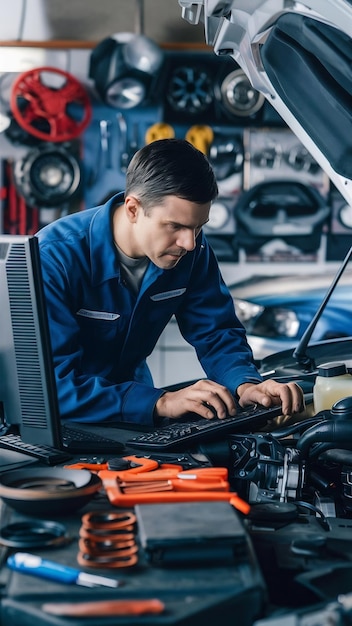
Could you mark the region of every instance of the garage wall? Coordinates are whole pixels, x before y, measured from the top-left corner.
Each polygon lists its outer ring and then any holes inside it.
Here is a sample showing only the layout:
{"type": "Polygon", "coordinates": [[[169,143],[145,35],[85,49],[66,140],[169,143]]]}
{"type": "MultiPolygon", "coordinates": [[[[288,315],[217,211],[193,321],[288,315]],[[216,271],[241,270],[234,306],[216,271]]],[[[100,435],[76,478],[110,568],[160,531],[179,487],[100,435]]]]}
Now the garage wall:
{"type": "MultiPolygon", "coordinates": [[[[37,142],[12,120],[10,128],[0,133],[0,232],[36,232],[39,227],[63,214],[93,206],[124,186],[124,170],[121,159],[127,153],[129,157],[145,143],[147,134],[156,124],[166,123],[177,137],[188,137],[189,131],[195,142],[204,141],[204,132],[212,132],[207,148],[218,178],[220,195],[205,231],[221,264],[225,281],[230,284],[256,274],[321,272],[327,264],[339,262],[350,243],[351,227],[341,226],[338,216],[344,208],[341,198],[330,193],[329,179],[309,157],[267,101],[251,109],[251,99],[256,103],[257,94],[245,86],[240,70],[232,59],[217,56],[204,46],[203,24],[195,28],[183,21],[178,0],[46,0],[12,0],[10,7],[0,0],[6,18],[0,25],[0,109],[8,114],[11,89],[19,73],[43,66],[50,66],[70,73],[86,87],[93,110],[91,122],[78,140],[54,144],[79,163],[81,180],[78,194],[58,206],[33,198],[32,163],[38,163],[50,139],[37,142]],[[122,111],[108,105],[97,92],[95,82],[89,75],[90,58],[96,44],[113,34],[127,32],[143,33],[156,43],[160,43],[165,55],[160,75],[154,76],[149,98],[140,106],[122,111]],[[303,214],[297,220],[297,207],[292,205],[292,216],[278,201],[278,210],[270,211],[265,196],[249,201],[251,190],[268,181],[299,182],[313,188],[321,194],[321,205],[317,207],[318,221],[303,214]],[[170,98],[173,74],[179,79],[182,68],[181,75],[200,77],[211,93],[211,104],[194,111],[177,106],[177,100],[170,98]],[[231,96],[237,88],[248,93],[249,110],[240,112],[234,107],[231,96]],[[103,153],[102,129],[108,130],[108,151],[103,153]]],[[[176,324],[172,321],[160,339],[150,361],[156,385],[161,386],[204,375],[194,353],[180,338],[176,324]]],[[[290,188],[284,192],[291,203],[294,198],[290,188]]],[[[282,195],[281,185],[275,185],[280,199],[282,195]]]]}
{"type": "Polygon", "coordinates": [[[61,40],[98,41],[116,32],[142,32],[157,42],[204,42],[204,25],[192,26],[181,19],[181,9],[177,0],[98,0],[29,0],[12,0],[10,4],[5,0],[0,0],[3,15],[6,14],[6,20],[0,20],[0,41],[15,39],[24,40],[61,40]]]}

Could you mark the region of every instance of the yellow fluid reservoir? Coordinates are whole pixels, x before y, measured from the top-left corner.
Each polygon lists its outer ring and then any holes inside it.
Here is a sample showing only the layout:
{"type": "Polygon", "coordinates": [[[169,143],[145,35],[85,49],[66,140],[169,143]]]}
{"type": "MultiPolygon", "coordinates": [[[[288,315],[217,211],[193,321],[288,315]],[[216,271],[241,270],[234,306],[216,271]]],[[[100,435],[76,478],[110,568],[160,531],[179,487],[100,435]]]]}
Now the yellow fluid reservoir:
{"type": "Polygon", "coordinates": [[[345,363],[327,363],[318,367],[318,371],[313,390],[314,413],[324,410],[330,410],[334,403],[343,398],[352,396],[352,375],[348,372],[345,363]]]}

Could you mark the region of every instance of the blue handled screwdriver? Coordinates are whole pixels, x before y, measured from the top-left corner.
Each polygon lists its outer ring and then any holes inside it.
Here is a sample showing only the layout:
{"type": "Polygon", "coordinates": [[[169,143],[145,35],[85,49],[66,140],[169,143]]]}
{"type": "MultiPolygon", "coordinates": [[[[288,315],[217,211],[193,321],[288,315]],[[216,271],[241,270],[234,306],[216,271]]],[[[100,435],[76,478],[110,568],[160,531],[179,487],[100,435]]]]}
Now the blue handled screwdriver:
{"type": "Polygon", "coordinates": [[[72,584],[90,587],[103,586],[115,588],[123,584],[121,581],[106,577],[90,574],[40,557],[29,553],[18,552],[9,556],[7,560],[7,564],[10,569],[26,574],[66,584],[72,584]]]}

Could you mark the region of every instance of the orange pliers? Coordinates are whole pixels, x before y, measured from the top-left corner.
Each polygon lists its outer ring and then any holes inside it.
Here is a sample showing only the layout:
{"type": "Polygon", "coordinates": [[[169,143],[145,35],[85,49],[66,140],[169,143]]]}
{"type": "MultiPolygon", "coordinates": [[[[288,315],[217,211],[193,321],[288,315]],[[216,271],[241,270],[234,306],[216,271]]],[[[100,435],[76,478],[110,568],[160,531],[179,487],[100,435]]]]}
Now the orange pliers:
{"type": "Polygon", "coordinates": [[[227,482],[228,472],[226,468],[216,467],[187,470],[180,470],[180,466],[170,464],[148,472],[142,472],[131,474],[124,473],[121,477],[122,472],[118,472],[118,476],[114,476],[119,479],[119,484],[124,492],[146,492],[170,490],[175,491],[196,491],[200,490],[217,491],[229,491],[229,483],[227,482]]]}
{"type": "Polygon", "coordinates": [[[184,470],[181,464],[160,464],[152,459],[130,455],[122,458],[130,464],[129,468],[118,471],[109,469],[108,463],[98,464],[77,463],[66,467],[73,469],[86,469],[97,474],[101,479],[108,498],[111,504],[118,507],[132,507],[136,504],[147,503],[195,501],[205,501],[210,500],[221,501],[225,500],[230,502],[233,506],[244,514],[249,514],[250,506],[235,493],[230,491],[227,468],[221,467],[212,467],[184,470]]]}
{"type": "MultiPolygon", "coordinates": [[[[123,457],[121,460],[128,469],[119,470],[117,473],[123,475],[137,474],[143,472],[149,472],[160,467],[159,463],[152,459],[132,455],[123,457]]],[[[112,470],[109,466],[109,462],[97,463],[77,462],[77,463],[66,465],[65,468],[70,469],[86,469],[93,473],[98,473],[102,470],[112,470]]],[[[182,466],[180,464],[178,467],[182,470],[182,466]]]]}
{"type": "Polygon", "coordinates": [[[136,491],[157,491],[163,488],[168,489],[185,491],[212,490],[229,491],[229,485],[227,481],[228,475],[228,469],[219,467],[211,467],[188,470],[183,470],[182,465],[176,464],[164,464],[160,465],[157,461],[150,459],[132,456],[122,458],[129,463],[129,468],[117,471],[111,470],[108,463],[96,464],[80,462],[65,467],[72,469],[85,469],[98,474],[100,477],[103,472],[113,473],[115,479],[119,481],[120,486],[124,491],[130,488],[136,491]]]}
{"type": "Polygon", "coordinates": [[[130,474],[108,470],[103,470],[98,473],[110,502],[113,506],[122,507],[133,507],[137,504],[197,501],[228,501],[238,510],[245,514],[249,514],[250,508],[249,504],[240,498],[235,492],[231,492],[227,480],[228,469],[219,467],[209,468],[202,468],[195,470],[182,470],[178,466],[170,467],[163,466],[158,469],[147,472],[142,472],[130,474]]]}

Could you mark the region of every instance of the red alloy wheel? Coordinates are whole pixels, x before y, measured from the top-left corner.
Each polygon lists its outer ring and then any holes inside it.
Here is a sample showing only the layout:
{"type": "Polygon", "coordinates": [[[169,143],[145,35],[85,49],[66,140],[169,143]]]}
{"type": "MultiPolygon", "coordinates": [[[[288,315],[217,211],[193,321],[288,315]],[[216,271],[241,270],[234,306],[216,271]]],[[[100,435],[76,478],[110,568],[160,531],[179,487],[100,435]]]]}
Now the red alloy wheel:
{"type": "Polygon", "coordinates": [[[23,73],[15,80],[12,88],[10,105],[13,116],[19,125],[26,131],[37,138],[45,141],[58,142],[70,141],[79,136],[90,123],[92,112],[91,104],[87,92],[78,80],[65,71],[51,67],[38,67],[23,73]],[[45,84],[45,74],[55,80],[59,80],[62,84],[58,87],[45,84]]]}

